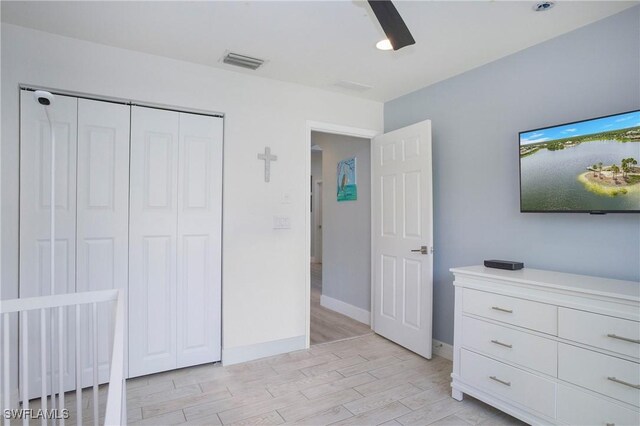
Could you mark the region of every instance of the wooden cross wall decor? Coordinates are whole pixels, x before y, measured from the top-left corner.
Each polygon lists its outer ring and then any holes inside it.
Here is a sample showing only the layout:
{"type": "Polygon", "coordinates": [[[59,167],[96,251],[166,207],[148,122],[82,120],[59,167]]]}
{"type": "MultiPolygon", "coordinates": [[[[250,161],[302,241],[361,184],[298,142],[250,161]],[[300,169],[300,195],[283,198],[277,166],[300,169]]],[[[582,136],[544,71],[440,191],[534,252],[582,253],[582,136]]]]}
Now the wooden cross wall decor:
{"type": "Polygon", "coordinates": [[[271,161],[277,161],[277,156],[271,155],[271,151],[270,147],[265,147],[264,155],[260,153],[256,156],[259,160],[263,160],[265,163],[264,182],[270,182],[270,177],[271,161]]]}

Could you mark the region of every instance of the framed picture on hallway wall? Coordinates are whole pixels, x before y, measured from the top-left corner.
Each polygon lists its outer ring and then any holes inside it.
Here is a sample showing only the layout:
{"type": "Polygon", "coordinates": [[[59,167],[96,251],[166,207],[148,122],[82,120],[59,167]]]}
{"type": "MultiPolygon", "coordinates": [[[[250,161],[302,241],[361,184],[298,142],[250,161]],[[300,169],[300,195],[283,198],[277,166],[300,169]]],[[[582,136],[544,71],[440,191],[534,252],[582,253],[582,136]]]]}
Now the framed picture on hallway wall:
{"type": "Polygon", "coordinates": [[[337,165],[337,202],[348,201],[353,201],[357,200],[356,167],[356,158],[352,157],[339,161],[337,165]]]}

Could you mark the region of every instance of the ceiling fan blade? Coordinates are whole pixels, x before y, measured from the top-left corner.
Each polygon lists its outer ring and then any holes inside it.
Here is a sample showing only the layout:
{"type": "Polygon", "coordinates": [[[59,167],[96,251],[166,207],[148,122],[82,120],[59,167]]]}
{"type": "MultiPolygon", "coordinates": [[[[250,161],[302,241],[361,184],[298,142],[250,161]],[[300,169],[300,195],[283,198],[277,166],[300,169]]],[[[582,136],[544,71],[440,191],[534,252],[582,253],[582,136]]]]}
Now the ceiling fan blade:
{"type": "Polygon", "coordinates": [[[391,0],[367,0],[394,50],[398,50],[406,46],[415,44],[415,41],[409,30],[391,0]]]}

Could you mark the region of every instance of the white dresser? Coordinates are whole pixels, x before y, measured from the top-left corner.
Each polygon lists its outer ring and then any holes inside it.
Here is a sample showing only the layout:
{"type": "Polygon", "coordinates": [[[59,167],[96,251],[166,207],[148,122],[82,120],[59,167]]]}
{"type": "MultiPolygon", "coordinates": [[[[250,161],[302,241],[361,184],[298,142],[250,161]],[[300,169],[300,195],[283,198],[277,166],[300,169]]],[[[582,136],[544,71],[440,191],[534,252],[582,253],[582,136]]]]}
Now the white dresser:
{"type": "Polygon", "coordinates": [[[455,318],[452,396],[460,401],[466,393],[530,424],[605,425],[640,425],[640,283],[530,269],[509,271],[473,266],[451,269],[455,277],[455,318]]]}

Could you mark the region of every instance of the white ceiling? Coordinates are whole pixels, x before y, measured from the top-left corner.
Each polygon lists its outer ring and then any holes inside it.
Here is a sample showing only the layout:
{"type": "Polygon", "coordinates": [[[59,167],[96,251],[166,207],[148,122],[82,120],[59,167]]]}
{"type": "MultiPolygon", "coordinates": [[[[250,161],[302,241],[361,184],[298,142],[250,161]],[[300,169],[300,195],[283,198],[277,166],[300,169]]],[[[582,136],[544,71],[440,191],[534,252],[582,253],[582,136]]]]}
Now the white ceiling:
{"type": "Polygon", "coordinates": [[[254,1],[202,2],[1,2],[1,21],[67,36],[269,78],[294,82],[380,101],[386,101],[492,61],[616,13],[639,3],[634,1],[558,1],[553,9],[540,13],[531,11],[535,1],[478,1],[394,1],[396,6],[416,40],[416,44],[396,52],[378,51],[374,43],[385,37],[367,3],[359,1],[309,1],[287,2],[254,1]],[[226,50],[266,59],[268,63],[256,71],[243,70],[219,62],[226,50]],[[334,86],[340,79],[372,86],[369,90],[359,92],[334,86]]]}

